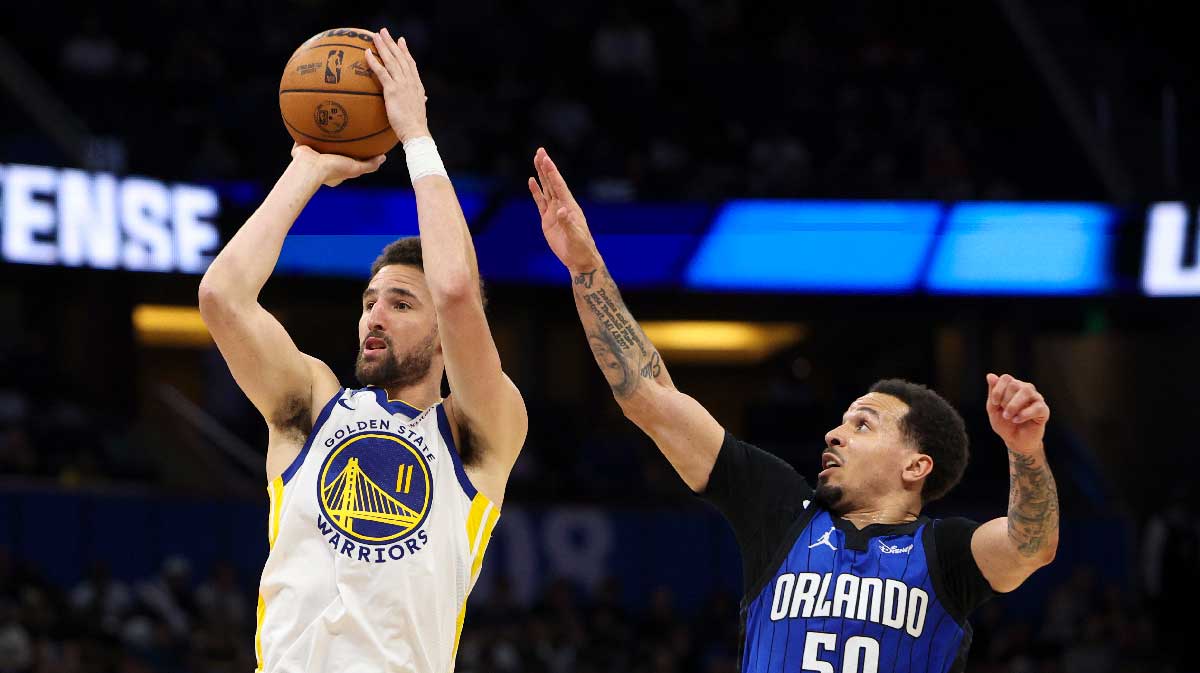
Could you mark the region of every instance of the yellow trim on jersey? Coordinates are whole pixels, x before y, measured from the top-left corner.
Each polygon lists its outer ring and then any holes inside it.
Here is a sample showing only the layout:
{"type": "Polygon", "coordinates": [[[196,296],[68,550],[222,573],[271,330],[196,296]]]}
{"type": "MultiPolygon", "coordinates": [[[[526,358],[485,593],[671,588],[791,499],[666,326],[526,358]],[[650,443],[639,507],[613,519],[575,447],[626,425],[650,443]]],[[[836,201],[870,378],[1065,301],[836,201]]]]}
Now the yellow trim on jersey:
{"type": "Polygon", "coordinates": [[[482,539],[472,565],[471,576],[473,582],[478,576],[481,570],[482,562],[494,528],[499,518],[500,511],[493,509],[484,528],[482,539]]]}
{"type": "Polygon", "coordinates": [[[421,412],[428,410],[428,408],[422,408],[408,402],[402,399],[393,399],[388,396],[388,402],[399,402],[415,409],[421,412]]]}
{"type": "Polygon", "coordinates": [[[261,630],[264,614],[265,616],[265,601],[260,593],[258,599],[256,615],[255,649],[256,659],[256,673],[262,673],[264,666],[262,651],[261,636],[261,630]]]}
{"type": "Polygon", "coordinates": [[[281,513],[284,487],[282,476],[276,478],[270,483],[268,491],[270,498],[270,510],[269,529],[268,533],[269,537],[269,548],[273,548],[279,531],[279,521],[281,513]]]}
{"type": "MultiPolygon", "coordinates": [[[[472,559],[471,570],[467,586],[472,587],[481,569],[483,556],[501,512],[481,493],[477,493],[471,504],[466,524],[466,531],[472,559]]],[[[452,652],[451,663],[452,670],[456,658],[465,619],[466,606],[470,591],[468,588],[468,595],[464,598],[456,619],[456,630],[452,652]]]]}
{"type": "MultiPolygon", "coordinates": [[[[282,475],[270,482],[267,489],[270,503],[270,509],[268,521],[268,536],[269,548],[273,548],[279,532],[279,522],[281,514],[284,486],[282,475]]],[[[257,666],[256,673],[261,673],[264,665],[262,652],[261,631],[266,607],[265,598],[259,593],[256,614],[255,649],[257,666]]]]}
{"type": "Polygon", "coordinates": [[[490,503],[482,494],[477,493],[476,497],[472,501],[466,522],[466,531],[469,548],[472,555],[474,554],[474,544],[482,519],[485,510],[490,503]]]}

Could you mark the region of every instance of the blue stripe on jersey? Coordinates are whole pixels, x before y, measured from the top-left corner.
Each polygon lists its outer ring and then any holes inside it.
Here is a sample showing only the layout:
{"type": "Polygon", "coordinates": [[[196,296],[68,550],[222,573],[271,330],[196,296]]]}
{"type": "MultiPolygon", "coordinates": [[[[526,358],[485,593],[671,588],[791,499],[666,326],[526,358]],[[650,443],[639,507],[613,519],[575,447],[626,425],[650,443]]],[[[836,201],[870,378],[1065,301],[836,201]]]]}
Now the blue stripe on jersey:
{"type": "Polygon", "coordinates": [[[936,594],[923,540],[927,521],[908,533],[879,535],[869,539],[865,552],[846,548],[845,534],[835,526],[830,512],[818,509],[796,539],[788,555],[765,587],[747,605],[742,673],[831,670],[840,672],[875,671],[882,673],[949,673],[964,642],[964,629],[944,607],[936,594]]]}

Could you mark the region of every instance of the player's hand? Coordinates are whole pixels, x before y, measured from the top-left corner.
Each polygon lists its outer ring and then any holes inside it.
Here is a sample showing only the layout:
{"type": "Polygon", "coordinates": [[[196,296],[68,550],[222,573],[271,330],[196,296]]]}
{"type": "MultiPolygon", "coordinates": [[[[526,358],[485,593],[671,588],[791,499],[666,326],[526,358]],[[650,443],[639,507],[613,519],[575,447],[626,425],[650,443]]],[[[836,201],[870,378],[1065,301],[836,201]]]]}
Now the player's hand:
{"type": "Polygon", "coordinates": [[[992,428],[1003,440],[1008,448],[1015,452],[1027,454],[1042,450],[1046,424],[1050,416],[1050,410],[1042,395],[1032,383],[1020,381],[1007,374],[1000,376],[990,373],[986,375],[988,386],[987,411],[992,428]]]}
{"type": "Polygon", "coordinates": [[[380,155],[368,160],[359,160],[341,155],[320,153],[310,147],[294,143],[291,152],[294,163],[301,163],[314,167],[318,173],[322,184],[333,188],[345,180],[376,171],[386,159],[386,155],[380,155]]]}
{"type": "Polygon", "coordinates": [[[379,54],[379,58],[370,50],[365,50],[366,60],[382,86],[389,123],[402,143],[412,138],[429,135],[426,111],[427,97],[415,63],[403,37],[394,41],[385,27],[373,35],[375,47],[379,54]]]}
{"type": "Polygon", "coordinates": [[[581,208],[572,196],[564,178],[543,148],[539,148],[534,158],[534,165],[539,179],[529,178],[528,186],[540,213],[543,234],[555,255],[572,272],[593,270],[601,264],[600,257],[581,208]]]}

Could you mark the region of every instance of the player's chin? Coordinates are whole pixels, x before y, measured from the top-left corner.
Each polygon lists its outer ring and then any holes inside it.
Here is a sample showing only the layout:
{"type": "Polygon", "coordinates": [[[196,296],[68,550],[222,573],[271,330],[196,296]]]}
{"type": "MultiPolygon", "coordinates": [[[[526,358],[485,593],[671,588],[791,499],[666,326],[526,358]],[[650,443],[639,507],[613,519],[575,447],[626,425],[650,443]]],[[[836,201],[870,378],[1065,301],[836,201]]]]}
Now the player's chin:
{"type": "Polygon", "coordinates": [[[832,485],[827,478],[819,479],[814,498],[816,502],[827,509],[835,511],[844,498],[844,494],[843,489],[839,486],[832,485]]]}
{"type": "Polygon", "coordinates": [[[366,358],[361,354],[356,363],[355,372],[356,378],[365,385],[380,385],[381,374],[385,368],[385,361],[379,358],[366,358]]]}

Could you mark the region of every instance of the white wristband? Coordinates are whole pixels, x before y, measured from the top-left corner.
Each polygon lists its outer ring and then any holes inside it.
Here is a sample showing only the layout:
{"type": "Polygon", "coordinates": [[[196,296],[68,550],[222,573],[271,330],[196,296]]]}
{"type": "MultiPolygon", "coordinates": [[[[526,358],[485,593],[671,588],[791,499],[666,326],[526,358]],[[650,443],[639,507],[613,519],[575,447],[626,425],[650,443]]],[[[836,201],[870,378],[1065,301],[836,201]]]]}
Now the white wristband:
{"type": "Polygon", "coordinates": [[[429,176],[438,175],[448,178],[446,170],[438,152],[436,144],[430,136],[411,138],[402,143],[406,156],[406,160],[411,182],[415,183],[418,179],[429,176]]]}

